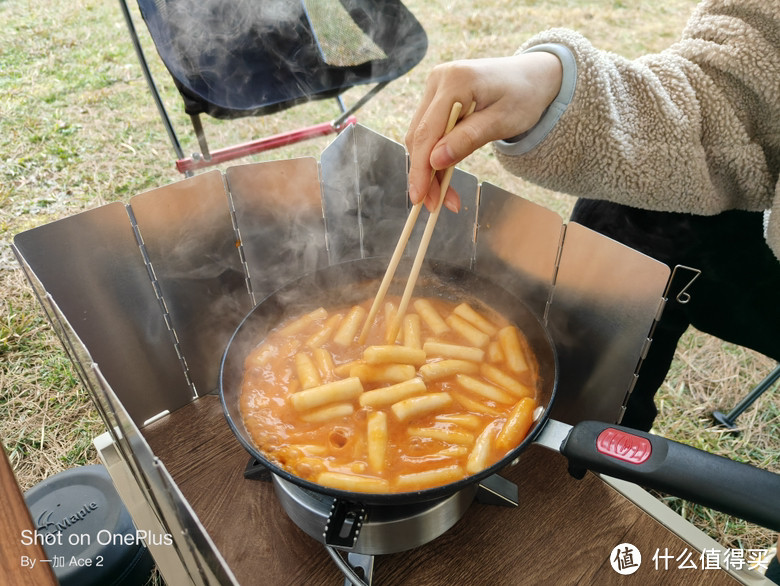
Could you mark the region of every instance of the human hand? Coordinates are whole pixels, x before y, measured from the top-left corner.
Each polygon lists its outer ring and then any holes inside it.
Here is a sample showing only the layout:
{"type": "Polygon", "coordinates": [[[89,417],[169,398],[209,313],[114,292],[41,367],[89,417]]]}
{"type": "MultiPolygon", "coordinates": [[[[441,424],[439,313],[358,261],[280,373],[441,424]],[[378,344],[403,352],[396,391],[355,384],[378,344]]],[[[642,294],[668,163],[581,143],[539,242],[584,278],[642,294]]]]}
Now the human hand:
{"type": "MultiPolygon", "coordinates": [[[[535,125],[560,91],[562,68],[558,57],[551,53],[540,51],[520,54],[509,57],[457,61],[436,66],[429,75],[423,97],[413,117],[405,139],[407,149],[410,154],[410,200],[415,204],[423,201],[429,210],[434,209],[439,197],[439,177],[431,174],[456,164],[484,145],[495,140],[508,139],[527,131],[535,125]],[[453,102],[469,103],[476,102],[476,112],[461,121],[445,136],[445,128],[453,102]]],[[[459,196],[449,187],[443,204],[453,212],[460,208],[459,196]]]]}

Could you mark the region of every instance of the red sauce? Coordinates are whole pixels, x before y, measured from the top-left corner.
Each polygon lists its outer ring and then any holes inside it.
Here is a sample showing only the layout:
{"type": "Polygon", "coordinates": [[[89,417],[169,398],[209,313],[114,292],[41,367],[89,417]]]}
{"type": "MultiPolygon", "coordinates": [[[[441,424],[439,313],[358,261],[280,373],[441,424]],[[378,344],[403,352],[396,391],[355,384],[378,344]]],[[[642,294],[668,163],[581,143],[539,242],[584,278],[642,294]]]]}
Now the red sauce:
{"type": "Polygon", "coordinates": [[[244,424],[257,448],[270,460],[295,475],[315,483],[354,492],[410,492],[453,482],[493,465],[521,442],[532,424],[537,406],[537,361],[520,331],[491,309],[427,298],[429,310],[414,299],[397,340],[391,345],[384,340],[386,325],[395,305],[391,301],[386,313],[377,316],[363,345],[357,342],[371,299],[359,305],[318,311],[288,319],[279,325],[246,358],[240,406],[244,424]]]}

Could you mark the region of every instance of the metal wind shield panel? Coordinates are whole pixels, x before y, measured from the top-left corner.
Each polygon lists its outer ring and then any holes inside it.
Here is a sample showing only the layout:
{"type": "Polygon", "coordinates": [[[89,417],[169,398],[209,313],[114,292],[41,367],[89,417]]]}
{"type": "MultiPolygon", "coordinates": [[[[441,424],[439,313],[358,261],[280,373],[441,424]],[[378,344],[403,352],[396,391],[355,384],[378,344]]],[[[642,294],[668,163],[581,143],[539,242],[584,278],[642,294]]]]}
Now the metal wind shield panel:
{"type": "Polygon", "coordinates": [[[97,363],[134,420],[142,422],[165,410],[172,410],[192,400],[193,392],[185,377],[135,236],[126,208],[121,203],[114,203],[30,230],[15,237],[13,246],[29,277],[34,276],[41,286],[35,288],[45,308],[50,297],[58,306],[64,318],[88,350],[92,360],[97,363]]]}

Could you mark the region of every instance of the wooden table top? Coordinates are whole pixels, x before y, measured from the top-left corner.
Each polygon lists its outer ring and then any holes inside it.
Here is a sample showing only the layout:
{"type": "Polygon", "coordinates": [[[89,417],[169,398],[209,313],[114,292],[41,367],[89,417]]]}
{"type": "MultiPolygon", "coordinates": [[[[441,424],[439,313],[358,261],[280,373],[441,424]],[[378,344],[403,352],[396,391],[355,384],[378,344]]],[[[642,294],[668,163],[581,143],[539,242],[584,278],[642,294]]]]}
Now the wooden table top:
{"type": "Polygon", "coordinates": [[[33,532],[35,527],[5,451],[0,446],[0,493],[2,497],[0,508],[0,581],[7,580],[6,584],[38,586],[56,585],[57,581],[51,568],[51,564],[43,561],[48,559],[41,545],[35,541],[33,532]]]}
{"type": "MultiPolygon", "coordinates": [[[[474,503],[456,525],[433,542],[406,552],[376,556],[373,576],[375,585],[393,584],[440,585],[444,583],[493,584],[618,584],[627,579],[613,570],[609,560],[614,547],[626,542],[636,546],[642,554],[642,566],[631,576],[635,584],[738,584],[727,572],[719,569],[704,569],[697,551],[593,473],[578,481],[569,475],[565,457],[534,444],[522,454],[517,465],[504,470],[501,475],[519,485],[519,507],[511,508],[474,503]],[[689,553],[699,569],[680,569],[674,558],[665,570],[663,560],[656,569],[652,557],[656,552],[677,557],[689,553]]],[[[323,547],[294,524],[280,506],[270,482],[244,479],[243,472],[249,457],[227,425],[217,396],[202,398],[142,430],[154,453],[160,457],[241,585],[257,583],[260,575],[264,584],[342,585],[345,579],[323,547]]]]}

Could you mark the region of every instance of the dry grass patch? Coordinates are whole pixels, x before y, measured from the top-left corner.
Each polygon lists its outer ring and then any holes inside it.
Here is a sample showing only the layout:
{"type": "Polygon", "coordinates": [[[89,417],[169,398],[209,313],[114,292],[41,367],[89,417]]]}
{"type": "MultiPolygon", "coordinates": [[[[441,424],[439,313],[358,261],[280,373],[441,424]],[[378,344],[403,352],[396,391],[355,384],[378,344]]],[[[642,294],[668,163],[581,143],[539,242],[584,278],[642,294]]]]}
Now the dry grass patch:
{"type": "MultiPolygon", "coordinates": [[[[740,433],[734,433],[716,425],[712,418],[713,411],[730,412],[759,382],[775,368],[776,363],[764,356],[691,329],[682,339],[668,379],[656,396],[659,412],[653,432],[691,446],[780,473],[780,390],[776,386],[767,391],[736,420],[740,433]]],[[[732,518],[716,511],[674,497],[662,496],[663,501],[726,547],[748,549],[769,549],[774,545],[776,534],[764,528],[732,518]]]]}
{"type": "Polygon", "coordinates": [[[0,357],[5,365],[0,371],[0,433],[21,488],[25,490],[47,477],[68,468],[96,461],[96,453],[92,441],[96,434],[102,432],[104,427],[57,338],[41,314],[33,296],[19,271],[0,271],[0,284],[7,295],[0,307],[0,357]]]}

